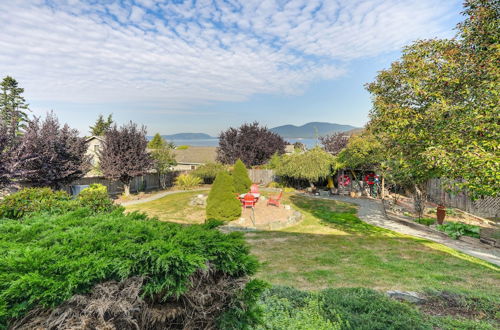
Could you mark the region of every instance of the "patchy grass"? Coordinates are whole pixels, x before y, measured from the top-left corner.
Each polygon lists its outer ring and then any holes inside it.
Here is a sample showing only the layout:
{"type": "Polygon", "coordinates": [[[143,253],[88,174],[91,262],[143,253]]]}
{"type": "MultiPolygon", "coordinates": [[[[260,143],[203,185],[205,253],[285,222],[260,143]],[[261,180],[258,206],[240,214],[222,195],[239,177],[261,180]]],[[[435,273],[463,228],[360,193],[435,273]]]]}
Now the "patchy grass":
{"type": "MultiPolygon", "coordinates": [[[[314,199],[299,195],[284,193],[283,202],[304,213],[304,220],[297,225],[278,231],[261,231],[246,234],[247,242],[252,246],[252,253],[256,255],[263,264],[257,277],[275,284],[293,286],[301,289],[318,290],[330,287],[367,287],[380,290],[388,290],[393,289],[422,291],[426,288],[449,290],[465,290],[500,297],[500,291],[491,289],[500,287],[500,276],[499,267],[433,242],[400,234],[365,223],[356,217],[356,209],[354,205],[335,201],[314,199]]],[[[165,221],[188,223],[199,223],[204,221],[205,214],[203,208],[198,206],[188,206],[189,200],[197,194],[208,192],[195,191],[170,195],[152,202],[127,207],[128,211],[141,211],[165,221]]],[[[263,192],[263,195],[274,195],[275,193],[263,192]]]]}
{"type": "Polygon", "coordinates": [[[126,210],[131,212],[136,211],[144,212],[152,217],[157,217],[159,220],[164,221],[193,224],[199,223],[203,223],[205,219],[205,208],[198,206],[190,206],[189,201],[195,196],[199,194],[207,194],[209,191],[192,191],[180,193],[172,194],[156,200],[140,204],[132,205],[126,207],[126,210]]]}
{"type": "Polygon", "coordinates": [[[381,290],[397,289],[422,291],[426,288],[467,290],[497,296],[500,300],[500,292],[491,288],[500,287],[500,275],[499,268],[481,260],[461,253],[440,244],[400,234],[365,223],[357,218],[355,206],[335,201],[321,200],[295,195],[286,198],[292,206],[302,212],[305,216],[304,220],[298,225],[279,231],[258,232],[245,234],[252,247],[252,252],[264,263],[257,276],[274,284],[287,285],[309,290],[317,290],[329,287],[368,287],[381,290]]]}

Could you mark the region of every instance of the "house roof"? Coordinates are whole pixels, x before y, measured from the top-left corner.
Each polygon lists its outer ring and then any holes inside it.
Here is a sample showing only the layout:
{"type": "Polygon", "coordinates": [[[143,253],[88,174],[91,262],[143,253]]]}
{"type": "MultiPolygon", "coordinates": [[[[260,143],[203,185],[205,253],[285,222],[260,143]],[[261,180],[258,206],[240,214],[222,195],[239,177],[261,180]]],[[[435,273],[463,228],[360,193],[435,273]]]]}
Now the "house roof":
{"type": "Polygon", "coordinates": [[[104,142],[104,137],[102,136],[89,136],[91,137],[87,137],[85,141],[88,142],[94,139],[96,139],[102,142],[104,142]]]}
{"type": "Polygon", "coordinates": [[[216,161],[217,153],[217,148],[215,147],[190,146],[186,149],[174,150],[175,160],[176,158],[177,163],[182,164],[199,164],[212,163],[216,161]]]}

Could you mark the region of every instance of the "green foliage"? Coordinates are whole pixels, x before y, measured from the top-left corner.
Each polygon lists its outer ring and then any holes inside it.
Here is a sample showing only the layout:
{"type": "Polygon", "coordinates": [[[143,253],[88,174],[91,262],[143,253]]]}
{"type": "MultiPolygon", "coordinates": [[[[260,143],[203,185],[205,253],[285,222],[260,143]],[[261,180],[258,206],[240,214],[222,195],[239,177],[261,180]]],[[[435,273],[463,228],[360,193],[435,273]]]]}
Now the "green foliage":
{"type": "MultiPolygon", "coordinates": [[[[172,166],[177,164],[173,150],[172,146],[162,139],[162,142],[154,147],[156,148],[148,147],[153,149],[150,154],[153,160],[154,164],[154,168],[158,174],[160,179],[160,184],[163,189],[165,189],[167,185],[167,175],[171,170],[172,166]]],[[[148,142],[151,144],[154,140],[148,142]]]]}
{"type": "Polygon", "coordinates": [[[276,169],[276,175],[286,177],[298,180],[305,180],[309,182],[315,182],[326,177],[332,173],[332,168],[335,162],[335,158],[330,154],[319,147],[316,147],[303,153],[296,153],[289,155],[283,155],[281,161],[276,169]]]}
{"type": "Polygon", "coordinates": [[[189,148],[189,146],[187,145],[182,145],[178,146],[174,149],[181,150],[185,150],[189,148]]]}
{"type": "Polygon", "coordinates": [[[240,292],[238,296],[234,299],[232,304],[227,311],[222,314],[218,321],[218,327],[221,329],[251,329],[252,327],[262,323],[262,309],[258,302],[261,295],[269,286],[266,282],[255,279],[247,283],[245,287],[240,292]]]}
{"type": "Polygon", "coordinates": [[[160,149],[166,147],[167,143],[161,136],[159,133],[156,133],[153,138],[153,139],[149,141],[148,146],[149,149],[160,149]]]}
{"type": "Polygon", "coordinates": [[[103,115],[101,113],[93,126],[90,126],[90,131],[91,135],[96,136],[104,136],[105,134],[110,128],[113,123],[112,114],[108,115],[107,119],[104,119],[103,115]]]}
{"type": "Polygon", "coordinates": [[[55,214],[60,214],[70,210],[75,209],[76,205],[71,199],[70,195],[63,191],[54,191],[49,188],[26,188],[7,196],[2,200],[0,202],[0,218],[16,219],[20,219],[29,215],[43,212],[55,214]]]}
{"type": "Polygon", "coordinates": [[[265,166],[266,169],[275,169],[279,167],[282,158],[280,154],[276,153],[272,155],[272,156],[269,160],[265,166]]]}
{"type": "Polygon", "coordinates": [[[7,220],[0,221],[0,250],[9,252],[0,254],[0,328],[6,327],[11,320],[21,317],[33,308],[57,306],[75,294],[88,292],[95,284],[110,280],[120,280],[135,276],[143,276],[147,280],[142,288],[142,296],[157,304],[171,296],[179,296],[188,289],[191,276],[197,271],[206,269],[208,265],[221,275],[237,278],[254,274],[258,264],[255,258],[249,255],[249,249],[240,233],[224,234],[215,229],[210,230],[201,225],[185,226],[148,219],[145,215],[137,213],[124,214],[119,210],[105,214],[94,215],[87,209],[79,209],[60,216],[48,215],[28,218],[23,222],[7,220]]]}
{"type": "Polygon", "coordinates": [[[237,198],[234,189],[232,177],[226,172],[224,171],[217,174],[217,176],[213,184],[207,199],[206,215],[207,219],[215,219],[225,221],[231,221],[237,219],[241,214],[241,206],[240,202],[237,198]]]}
{"type": "Polygon", "coordinates": [[[247,168],[246,167],[244,163],[239,159],[238,159],[234,165],[234,168],[232,174],[233,181],[235,193],[242,194],[248,192],[252,183],[249,177],[247,168]]]}
{"type": "Polygon", "coordinates": [[[432,218],[419,218],[415,219],[415,222],[428,226],[432,225],[436,223],[436,219],[432,218]]]}
{"type": "Polygon", "coordinates": [[[381,144],[373,135],[367,133],[362,135],[351,138],[344,149],[341,150],[337,158],[337,168],[343,168],[367,170],[372,170],[378,168],[384,157],[381,144]]]}
{"type": "Polygon", "coordinates": [[[103,185],[99,184],[91,184],[90,187],[83,189],[78,195],[77,200],[80,206],[89,208],[96,213],[101,213],[110,212],[116,208],[113,202],[109,197],[107,187],[103,185]]]}
{"type": "Polygon", "coordinates": [[[483,195],[500,196],[500,164],[497,159],[500,146],[500,132],[498,124],[498,114],[500,70],[498,64],[500,60],[498,24],[500,13],[497,0],[469,0],[464,2],[466,19],[459,24],[457,37],[450,40],[430,40],[418,41],[404,49],[401,59],[393,63],[389,69],[380,72],[375,81],[367,86],[373,97],[373,108],[371,112],[369,126],[382,141],[385,149],[392,154],[403,158],[406,171],[418,183],[437,176],[451,179],[458,188],[466,188],[474,198],[483,195]]]}
{"type": "MultiPolygon", "coordinates": [[[[333,325],[330,329],[365,329],[369,330],[384,329],[433,329],[418,311],[407,305],[390,299],[382,294],[370,289],[362,288],[348,288],[326,289],[315,294],[297,290],[293,288],[277,286],[267,290],[261,299],[264,309],[264,315],[268,317],[270,322],[287,322],[286,311],[291,319],[298,317],[297,321],[301,322],[305,316],[310,322],[316,322],[317,326],[333,325]]],[[[263,329],[282,329],[278,327],[266,328],[264,323],[263,329]]],[[[310,329],[308,326],[302,329],[310,329]]]]}
{"type": "Polygon", "coordinates": [[[198,186],[202,183],[202,181],[199,177],[189,174],[181,174],[176,178],[175,183],[179,188],[187,190],[192,189],[198,186]]]}
{"type": "Polygon", "coordinates": [[[437,229],[445,233],[452,238],[457,239],[462,236],[467,236],[476,238],[480,238],[480,227],[478,226],[457,222],[448,222],[444,224],[437,226],[437,229]]]}
{"type": "Polygon", "coordinates": [[[227,171],[227,166],[224,165],[220,163],[207,163],[200,166],[193,171],[192,170],[191,174],[200,178],[206,183],[208,184],[212,183],[215,178],[219,172],[223,171],[227,171]]]}
{"type": "Polygon", "coordinates": [[[0,120],[7,124],[7,131],[5,132],[8,137],[10,148],[14,147],[18,136],[22,135],[22,130],[27,127],[29,106],[22,95],[25,92],[23,88],[18,87],[18,82],[13,78],[7,75],[0,84],[0,120]]]}

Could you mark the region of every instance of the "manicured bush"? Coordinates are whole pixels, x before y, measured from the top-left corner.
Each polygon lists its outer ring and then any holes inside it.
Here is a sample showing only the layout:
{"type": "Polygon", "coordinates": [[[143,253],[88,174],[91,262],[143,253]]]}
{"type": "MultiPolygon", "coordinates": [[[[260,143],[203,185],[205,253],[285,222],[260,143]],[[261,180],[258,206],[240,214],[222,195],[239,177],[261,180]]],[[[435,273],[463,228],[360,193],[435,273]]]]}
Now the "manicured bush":
{"type": "Polygon", "coordinates": [[[97,213],[110,212],[116,207],[113,202],[109,197],[107,187],[103,185],[99,184],[92,184],[88,187],[80,192],[77,198],[79,205],[83,207],[87,207],[97,213]]]}
{"type": "Polygon", "coordinates": [[[182,174],[177,177],[175,181],[175,185],[182,189],[183,189],[187,190],[192,189],[198,186],[202,183],[202,180],[198,177],[193,175],[187,174],[182,174]]]}
{"type": "Polygon", "coordinates": [[[204,183],[208,184],[212,184],[215,179],[215,178],[219,172],[223,171],[227,171],[227,166],[224,165],[220,163],[207,163],[203,165],[202,165],[190,173],[193,175],[198,177],[204,181],[204,183]]]}
{"type": "Polygon", "coordinates": [[[437,225],[437,229],[445,233],[452,238],[457,239],[462,236],[467,236],[476,238],[480,238],[480,227],[463,223],[457,222],[449,222],[442,225],[437,225]]]}
{"type": "Polygon", "coordinates": [[[215,219],[225,221],[231,221],[237,219],[241,214],[241,206],[240,202],[237,198],[234,190],[233,181],[230,175],[225,172],[220,172],[217,176],[213,184],[207,199],[206,215],[207,219],[215,219]]]}
{"type": "Polygon", "coordinates": [[[239,159],[235,163],[232,175],[235,192],[239,194],[247,193],[249,190],[252,183],[249,177],[247,168],[246,167],[244,163],[239,159]]]}
{"type": "Polygon", "coordinates": [[[15,193],[7,196],[2,200],[0,202],[0,218],[20,219],[31,214],[42,212],[56,214],[60,214],[76,208],[77,204],[72,201],[70,195],[63,191],[54,191],[49,188],[25,188],[15,193]]]}
{"type": "MultiPolygon", "coordinates": [[[[211,305],[206,308],[207,313],[215,320],[219,313],[231,305],[238,305],[233,301],[245,284],[247,276],[254,274],[257,267],[257,260],[249,254],[249,249],[240,233],[223,234],[216,229],[209,229],[201,225],[185,226],[148,219],[145,215],[136,213],[124,214],[119,210],[105,214],[93,215],[89,209],[82,208],[60,216],[48,215],[27,218],[24,222],[6,220],[0,221],[0,251],[9,251],[0,255],[0,328],[7,327],[33,309],[40,308],[43,316],[45,309],[59,305],[74,295],[89,293],[96,284],[111,280],[120,281],[135,277],[141,277],[140,296],[150,306],[162,306],[156,312],[164,312],[167,321],[184,323],[195,307],[189,304],[194,298],[208,301],[211,305]]],[[[194,313],[193,317],[207,317],[201,313],[194,313]]],[[[204,328],[207,324],[200,320],[200,327],[204,328]]],[[[243,311],[252,308],[242,306],[243,311]]]]}

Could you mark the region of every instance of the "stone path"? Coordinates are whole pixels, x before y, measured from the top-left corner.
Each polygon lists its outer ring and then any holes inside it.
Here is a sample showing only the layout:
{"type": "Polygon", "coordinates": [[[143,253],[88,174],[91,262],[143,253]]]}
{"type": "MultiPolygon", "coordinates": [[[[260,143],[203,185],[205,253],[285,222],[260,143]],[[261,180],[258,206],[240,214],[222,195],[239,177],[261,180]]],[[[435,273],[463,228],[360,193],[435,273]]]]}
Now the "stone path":
{"type": "Polygon", "coordinates": [[[370,224],[400,233],[430,240],[442,244],[459,251],[486,261],[496,265],[500,267],[500,249],[479,243],[473,244],[459,240],[456,240],[432,231],[421,230],[410,227],[396,221],[389,219],[386,215],[381,201],[363,198],[352,198],[345,196],[324,196],[319,198],[332,199],[355,204],[359,206],[358,211],[358,217],[362,220],[370,224]]]}
{"type": "Polygon", "coordinates": [[[165,197],[165,196],[174,194],[179,193],[187,192],[200,191],[207,190],[207,188],[197,188],[199,189],[186,190],[166,191],[158,193],[155,194],[149,197],[137,200],[134,200],[120,203],[121,206],[127,206],[140,204],[156,200],[165,197]]]}

